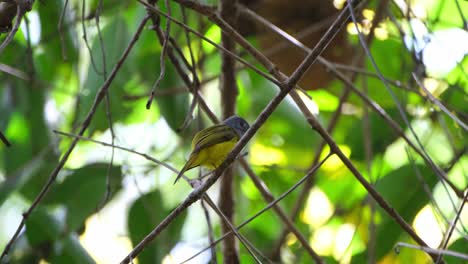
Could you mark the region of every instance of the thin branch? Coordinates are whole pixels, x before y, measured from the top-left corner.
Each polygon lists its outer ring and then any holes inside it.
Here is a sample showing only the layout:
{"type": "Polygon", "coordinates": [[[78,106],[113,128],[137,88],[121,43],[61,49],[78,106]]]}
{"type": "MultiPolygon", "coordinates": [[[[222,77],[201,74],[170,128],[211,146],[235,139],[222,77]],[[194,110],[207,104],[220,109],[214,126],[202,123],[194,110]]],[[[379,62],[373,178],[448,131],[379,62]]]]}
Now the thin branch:
{"type": "MultiPolygon", "coordinates": [[[[156,89],[158,88],[161,81],[165,74],[165,59],[168,43],[170,36],[171,21],[168,19],[166,19],[166,28],[160,56],[160,73],[157,79],[153,85],[149,98],[146,105],[146,109],[150,109],[152,102],[153,101],[156,89]]],[[[170,5],[168,0],[165,0],[165,3],[167,11],[169,16],[171,15],[171,10],[170,5]]]]}
{"type": "MultiPolygon", "coordinates": [[[[198,92],[200,89],[201,84],[197,72],[197,63],[196,63],[192,46],[190,35],[188,30],[184,28],[184,33],[188,48],[190,57],[190,63],[189,67],[192,73],[192,80],[193,78],[192,84],[193,86],[191,90],[193,91],[193,98],[192,103],[185,119],[178,131],[181,131],[186,128],[193,118],[193,113],[197,104],[198,98],[198,92]]],[[[187,24],[187,16],[186,11],[184,7],[180,5],[180,7],[183,19],[182,23],[187,24]]],[[[174,41],[173,45],[176,46],[175,41],[174,41]]]]}
{"type": "Polygon", "coordinates": [[[90,55],[90,61],[92,66],[94,70],[98,75],[102,75],[103,74],[98,68],[93,56],[91,46],[90,46],[88,41],[86,28],[85,25],[85,18],[86,20],[85,14],[86,0],[82,0],[82,11],[81,22],[83,34],[82,37],[85,43],[85,45],[90,55]]]}
{"type": "MultiPolygon", "coordinates": [[[[207,225],[208,233],[209,244],[214,244],[214,239],[213,226],[211,222],[211,218],[205,203],[207,203],[203,200],[201,200],[201,206],[205,215],[207,225]]],[[[211,260],[210,258],[211,263],[216,264],[217,264],[216,249],[216,247],[214,246],[209,248],[211,248],[210,252],[211,254],[211,260]]]]}
{"type": "Polygon", "coordinates": [[[17,77],[26,81],[28,81],[31,79],[26,73],[22,71],[5,64],[1,63],[0,64],[0,71],[11,75],[17,77]]]}
{"type": "MultiPolygon", "coordinates": [[[[228,231],[227,229],[226,233],[228,232],[232,232],[239,239],[251,256],[252,256],[256,263],[262,263],[257,257],[253,251],[254,251],[261,256],[261,252],[257,249],[246,239],[239,233],[237,228],[232,224],[230,219],[223,213],[221,209],[219,209],[207,194],[204,194],[202,198],[209,204],[212,208],[220,217],[227,226],[228,231]]],[[[229,259],[234,256],[230,255],[228,256],[224,255],[225,259],[225,263],[226,261],[230,261],[233,259],[229,259]]],[[[267,258],[262,255],[262,256],[265,260],[267,258]]]]}
{"type": "Polygon", "coordinates": [[[0,140],[8,147],[12,146],[11,145],[11,144],[2,132],[0,130],[0,140]]]}
{"type": "MultiPolygon", "coordinates": [[[[95,13],[95,19],[100,47],[101,50],[103,74],[104,82],[107,78],[107,63],[104,43],[101,30],[100,23],[100,16],[102,11],[103,5],[103,1],[99,0],[97,9],[95,13]]],[[[108,201],[112,193],[110,180],[111,176],[111,173],[114,161],[114,148],[111,148],[111,156],[110,161],[107,168],[105,188],[106,192],[97,210],[100,210],[108,201]]],[[[105,101],[105,106],[106,116],[108,123],[110,132],[111,140],[111,144],[114,145],[115,138],[115,134],[111,110],[111,98],[108,92],[106,92],[105,101]]]]}
{"type": "MultiPolygon", "coordinates": [[[[461,201],[461,203],[459,208],[457,211],[456,215],[451,224],[447,234],[445,238],[445,240],[442,244],[442,250],[446,249],[454,230],[457,224],[460,219],[460,216],[466,203],[468,202],[468,191],[464,193],[466,194],[465,195],[461,201]]],[[[436,262],[437,263],[439,263],[441,259],[442,255],[439,255],[439,257],[436,262]]]]}
{"type": "Polygon", "coordinates": [[[424,85],[414,72],[413,71],[412,75],[417,84],[422,88],[431,102],[436,105],[446,114],[454,121],[466,131],[468,131],[468,125],[467,125],[461,120],[451,112],[436,98],[432,95],[432,94],[424,85]]]}
{"type": "Polygon", "coordinates": [[[459,258],[463,260],[468,260],[468,255],[461,253],[449,250],[434,249],[429,247],[419,246],[406,243],[402,242],[398,242],[395,247],[395,250],[398,254],[400,250],[400,247],[406,247],[414,249],[421,250],[429,254],[446,255],[455,257],[459,258]]]}
{"type": "Polygon", "coordinates": [[[0,54],[1,54],[5,47],[11,42],[19,28],[20,24],[22,19],[25,14],[25,11],[20,4],[17,4],[17,8],[16,19],[15,23],[12,29],[4,40],[0,46],[0,54]]]}

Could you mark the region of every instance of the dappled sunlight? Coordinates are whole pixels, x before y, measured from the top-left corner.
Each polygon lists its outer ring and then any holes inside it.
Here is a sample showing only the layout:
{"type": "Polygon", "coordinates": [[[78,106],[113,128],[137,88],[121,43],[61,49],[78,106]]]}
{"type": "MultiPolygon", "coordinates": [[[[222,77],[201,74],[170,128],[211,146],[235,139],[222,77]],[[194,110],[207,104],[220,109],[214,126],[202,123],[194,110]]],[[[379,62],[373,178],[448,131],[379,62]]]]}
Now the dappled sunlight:
{"type": "Polygon", "coordinates": [[[427,243],[429,247],[437,248],[442,240],[443,236],[443,231],[440,226],[439,221],[445,221],[441,219],[437,220],[431,207],[431,206],[427,205],[417,214],[413,222],[414,229],[423,240],[427,243]]]}
{"type": "Polygon", "coordinates": [[[251,145],[249,155],[249,161],[257,166],[278,165],[284,165],[287,159],[286,155],[280,149],[266,146],[256,142],[251,145]]]}
{"type": "Polygon", "coordinates": [[[130,239],[122,234],[118,234],[107,221],[103,221],[98,215],[94,215],[86,221],[86,230],[80,237],[80,241],[91,256],[95,259],[97,263],[102,264],[118,263],[132,248],[132,245],[130,239]]]}
{"type": "Polygon", "coordinates": [[[315,229],[323,225],[332,215],[334,210],[334,206],[330,202],[327,197],[325,193],[324,193],[318,188],[314,188],[310,191],[306,206],[301,214],[301,220],[311,226],[311,229],[315,229]]]}

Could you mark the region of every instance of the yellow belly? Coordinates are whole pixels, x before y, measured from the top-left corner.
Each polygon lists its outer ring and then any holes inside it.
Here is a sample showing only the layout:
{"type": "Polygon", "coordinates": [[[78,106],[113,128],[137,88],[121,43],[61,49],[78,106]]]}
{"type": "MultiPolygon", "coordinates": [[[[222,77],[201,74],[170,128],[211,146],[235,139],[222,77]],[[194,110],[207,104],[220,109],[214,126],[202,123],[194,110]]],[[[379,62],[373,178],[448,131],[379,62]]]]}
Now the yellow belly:
{"type": "Polygon", "coordinates": [[[211,169],[215,169],[222,163],[233,148],[237,142],[237,138],[233,138],[232,140],[217,144],[201,150],[201,151],[191,156],[189,160],[189,165],[187,170],[201,165],[211,169]]]}

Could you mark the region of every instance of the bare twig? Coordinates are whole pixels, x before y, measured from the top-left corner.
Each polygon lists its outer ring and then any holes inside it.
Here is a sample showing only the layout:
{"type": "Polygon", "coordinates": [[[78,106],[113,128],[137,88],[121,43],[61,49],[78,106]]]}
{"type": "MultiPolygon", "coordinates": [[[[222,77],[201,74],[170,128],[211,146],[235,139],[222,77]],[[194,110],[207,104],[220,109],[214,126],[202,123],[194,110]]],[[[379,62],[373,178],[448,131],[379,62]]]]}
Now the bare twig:
{"type": "Polygon", "coordinates": [[[4,49],[12,40],[14,36],[18,30],[22,19],[25,14],[26,10],[24,10],[22,5],[17,3],[16,21],[12,29],[4,40],[0,46],[0,55],[4,49]]]}
{"type": "Polygon", "coordinates": [[[436,105],[446,114],[466,131],[468,131],[468,125],[467,125],[450,111],[436,98],[432,95],[432,94],[425,86],[413,71],[412,75],[417,84],[423,89],[427,96],[427,97],[432,103],[436,105]]]}
{"type": "Polygon", "coordinates": [[[11,75],[27,81],[31,80],[30,79],[30,77],[24,72],[18,69],[12,67],[8,65],[1,63],[0,64],[0,71],[4,72],[11,75]]]}
{"type": "Polygon", "coordinates": [[[8,147],[12,146],[11,145],[11,144],[1,131],[0,132],[0,140],[8,147]]]}
{"type": "MultiPolygon", "coordinates": [[[[454,230],[460,219],[460,216],[466,203],[468,202],[468,190],[467,192],[466,190],[465,195],[461,201],[461,203],[459,209],[458,209],[455,217],[450,225],[448,232],[445,237],[445,241],[443,241],[442,246],[442,250],[446,249],[454,230]]],[[[443,254],[440,254],[436,262],[436,263],[440,263],[440,262],[442,255],[443,254]]]]}
{"type": "Polygon", "coordinates": [[[82,11],[81,22],[83,34],[82,36],[85,43],[85,45],[90,55],[90,61],[92,66],[94,70],[98,75],[102,75],[103,74],[98,68],[94,59],[94,57],[92,53],[92,50],[87,37],[87,33],[85,25],[85,18],[86,20],[85,14],[86,0],[82,0],[82,11]]]}
{"type": "Polygon", "coordinates": [[[409,248],[421,250],[429,254],[446,255],[453,256],[459,258],[463,260],[468,260],[468,255],[453,251],[449,250],[433,249],[433,248],[415,245],[410,244],[402,242],[398,242],[395,247],[395,251],[399,252],[400,251],[399,247],[407,247],[409,248]]]}
{"type": "MultiPolygon", "coordinates": [[[[156,90],[159,86],[160,81],[161,81],[165,74],[165,57],[170,36],[171,21],[168,19],[166,19],[166,30],[164,36],[161,53],[160,56],[160,73],[157,79],[153,85],[149,98],[146,105],[146,109],[150,109],[155,93],[156,90]]],[[[171,10],[170,5],[168,0],[165,0],[165,3],[169,17],[171,14],[171,10]]]]}
{"type": "MultiPolygon", "coordinates": [[[[184,121],[183,125],[177,131],[181,131],[187,127],[190,122],[193,118],[193,113],[197,104],[198,98],[198,92],[200,88],[201,84],[197,72],[197,63],[196,63],[193,51],[192,46],[190,35],[188,30],[184,28],[184,33],[189,51],[191,63],[189,67],[192,73],[192,89],[193,98],[192,103],[184,121]]],[[[185,8],[186,7],[180,6],[181,11],[183,18],[183,23],[186,24],[187,22],[187,16],[185,8]]],[[[173,44],[174,45],[175,41],[173,44]]]]}
{"type": "MultiPolygon", "coordinates": [[[[201,206],[205,215],[207,225],[208,233],[209,245],[214,244],[214,239],[213,226],[211,222],[211,218],[209,214],[208,210],[205,204],[206,202],[203,200],[201,200],[201,206]]],[[[210,261],[214,264],[217,264],[216,250],[216,246],[212,246],[210,251],[211,253],[211,257],[210,261]]]]}
{"type": "MultiPolygon", "coordinates": [[[[103,1],[99,0],[98,7],[95,13],[95,19],[100,46],[102,59],[102,66],[104,82],[107,78],[107,66],[105,48],[100,25],[100,16],[102,11],[103,5],[103,1]]],[[[106,191],[104,196],[97,210],[100,210],[108,201],[112,193],[110,180],[111,176],[111,173],[114,161],[114,148],[111,148],[111,156],[110,161],[108,165],[106,176],[106,185],[105,189],[106,191]]],[[[105,101],[105,106],[106,116],[108,123],[110,132],[111,140],[111,144],[114,145],[115,138],[115,134],[111,110],[111,98],[108,92],[106,92],[105,101]]]]}

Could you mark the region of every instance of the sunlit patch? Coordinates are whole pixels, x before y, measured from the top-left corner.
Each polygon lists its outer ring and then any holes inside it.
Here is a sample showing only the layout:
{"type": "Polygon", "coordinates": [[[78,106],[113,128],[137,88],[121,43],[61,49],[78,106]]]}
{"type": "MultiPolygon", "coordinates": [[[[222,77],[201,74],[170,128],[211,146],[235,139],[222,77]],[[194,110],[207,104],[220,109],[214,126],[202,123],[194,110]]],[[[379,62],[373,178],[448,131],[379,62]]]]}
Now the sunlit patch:
{"type": "Polygon", "coordinates": [[[335,111],[339,104],[339,98],[334,95],[324,90],[316,90],[314,91],[309,91],[309,93],[318,106],[319,110],[326,111],[335,111]]]}
{"type": "Polygon", "coordinates": [[[375,37],[380,40],[384,40],[388,39],[389,35],[389,33],[386,27],[381,23],[375,28],[374,33],[375,37]]]}
{"type": "Polygon", "coordinates": [[[295,235],[291,233],[289,233],[286,238],[286,245],[291,246],[297,242],[297,239],[295,235]]]}
{"type": "Polygon", "coordinates": [[[447,74],[459,64],[465,57],[468,53],[468,33],[461,29],[452,28],[454,29],[450,29],[437,31],[428,36],[424,37],[430,39],[424,49],[423,56],[423,63],[426,65],[429,75],[437,77],[445,76],[447,74]]]}
{"type": "Polygon", "coordinates": [[[258,143],[255,143],[251,146],[250,151],[250,162],[253,164],[262,166],[269,165],[284,165],[286,162],[286,156],[281,150],[274,148],[268,147],[258,143]]]}
{"type": "Polygon", "coordinates": [[[86,220],[86,230],[80,237],[80,241],[86,250],[93,258],[96,262],[101,264],[112,263],[119,263],[126,255],[126,254],[132,250],[132,245],[130,239],[125,236],[117,236],[112,229],[112,226],[107,225],[106,222],[100,220],[98,216],[94,215],[86,220]]]}
{"type": "Polygon", "coordinates": [[[9,140],[13,142],[24,143],[29,139],[28,130],[29,132],[29,124],[23,115],[20,114],[16,112],[11,115],[8,127],[5,133],[9,139],[9,140]]]}
{"type": "MultiPolygon", "coordinates": [[[[337,155],[333,155],[328,158],[328,160],[322,165],[321,169],[331,172],[332,171],[336,171],[342,168],[344,165],[341,160],[337,155]]],[[[351,154],[351,150],[348,146],[344,145],[338,145],[338,146],[345,156],[349,158],[351,154]]],[[[327,154],[331,151],[327,145],[323,150],[321,154],[321,159],[325,158],[327,154]]]]}
{"type": "Polygon", "coordinates": [[[61,116],[57,108],[57,106],[54,100],[47,100],[45,107],[45,117],[48,123],[50,124],[54,124],[58,123],[59,119],[61,116]]]}
{"type": "Polygon", "coordinates": [[[284,138],[281,135],[277,134],[273,134],[271,137],[271,142],[274,146],[279,147],[283,146],[285,142],[284,138]]]}
{"type": "Polygon", "coordinates": [[[362,12],[363,17],[368,20],[371,21],[374,19],[375,13],[373,10],[369,9],[364,9],[362,12]]]}
{"type": "Polygon", "coordinates": [[[385,162],[391,166],[393,168],[397,168],[403,166],[403,165],[408,163],[408,158],[406,154],[402,155],[402,153],[406,153],[406,141],[405,143],[403,139],[397,139],[397,140],[388,146],[385,152],[384,157],[385,162]]]}
{"type": "Polygon", "coordinates": [[[252,181],[249,177],[243,177],[241,181],[240,187],[242,191],[242,192],[248,199],[253,200],[259,199],[262,197],[261,196],[258,190],[252,181]]]}
{"type": "MultiPolygon", "coordinates": [[[[30,30],[29,31],[30,35],[29,38],[31,42],[32,45],[36,45],[39,43],[41,35],[41,22],[37,11],[33,10],[29,12],[27,17],[29,21],[29,26],[30,30]]],[[[22,20],[20,27],[26,39],[28,37],[27,35],[28,31],[26,29],[26,21],[22,20]]]]}
{"type": "Polygon", "coordinates": [[[448,84],[437,79],[431,78],[425,78],[423,81],[424,86],[430,93],[434,95],[434,97],[439,97],[439,95],[445,91],[448,87],[448,84]]]}
{"type": "Polygon", "coordinates": [[[436,248],[440,243],[443,237],[443,233],[431,208],[428,204],[422,209],[418,213],[413,221],[413,225],[416,232],[430,247],[436,248]]]}
{"type": "MultiPolygon", "coordinates": [[[[357,31],[356,26],[353,22],[349,22],[351,23],[348,23],[346,27],[347,31],[350,35],[358,35],[358,29],[357,31]]],[[[362,31],[362,27],[358,22],[357,24],[357,28],[358,28],[361,33],[362,31]]]]}
{"type": "Polygon", "coordinates": [[[333,4],[335,8],[340,9],[342,9],[344,6],[346,2],[346,0],[333,0],[333,4]]]}
{"type": "Polygon", "coordinates": [[[331,228],[333,227],[328,226],[324,226],[316,230],[311,240],[311,247],[320,255],[332,255],[333,251],[335,236],[335,230],[331,228]]]}
{"type": "MultiPolygon", "coordinates": [[[[206,39],[207,38],[215,43],[220,43],[221,37],[221,32],[218,26],[213,26],[209,28],[205,35],[206,39]]],[[[205,52],[208,53],[212,52],[215,48],[213,45],[205,41],[202,42],[202,47],[205,52]]]]}
{"type": "Polygon", "coordinates": [[[312,100],[302,93],[298,93],[304,103],[310,112],[315,116],[319,114],[319,108],[317,104],[314,100],[312,100]]]}
{"type": "Polygon", "coordinates": [[[314,229],[315,229],[323,225],[332,215],[334,210],[333,205],[329,200],[325,193],[318,188],[314,187],[310,192],[305,208],[301,215],[301,220],[306,223],[310,225],[314,229]]]}
{"type": "Polygon", "coordinates": [[[354,235],[355,235],[355,229],[354,225],[350,224],[344,224],[340,226],[336,232],[335,237],[335,243],[334,247],[333,256],[337,259],[341,259],[342,261],[346,259],[350,260],[352,252],[349,247],[354,235]]]}
{"type": "MultiPolygon", "coordinates": [[[[162,262],[164,264],[171,264],[180,263],[184,261],[199,252],[204,247],[198,247],[193,245],[189,243],[180,242],[171,250],[170,255],[165,256],[162,262]]],[[[205,251],[190,261],[186,262],[191,264],[202,263],[208,263],[210,260],[210,255],[209,250],[205,250],[205,251]]]]}

